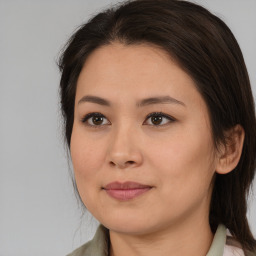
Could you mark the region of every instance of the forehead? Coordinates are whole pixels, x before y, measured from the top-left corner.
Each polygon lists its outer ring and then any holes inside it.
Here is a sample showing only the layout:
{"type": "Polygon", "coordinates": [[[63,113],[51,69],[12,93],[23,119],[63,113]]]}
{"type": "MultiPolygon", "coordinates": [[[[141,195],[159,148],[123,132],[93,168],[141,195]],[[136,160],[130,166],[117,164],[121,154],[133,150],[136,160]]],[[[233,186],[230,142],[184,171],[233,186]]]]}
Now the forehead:
{"type": "Polygon", "coordinates": [[[165,65],[171,64],[170,59],[164,51],[148,45],[131,45],[127,46],[119,43],[115,43],[110,45],[104,46],[94,51],[87,59],[80,75],[83,76],[84,72],[87,77],[90,73],[90,78],[94,80],[94,82],[98,81],[102,82],[102,80],[108,81],[121,80],[119,83],[121,85],[127,82],[134,84],[139,84],[143,80],[145,83],[147,79],[151,80],[155,78],[159,79],[160,77],[164,78],[164,72],[160,72],[165,65]]]}
{"type": "Polygon", "coordinates": [[[87,94],[95,95],[111,99],[115,101],[125,102],[129,99],[137,101],[137,100],[148,97],[167,95],[181,101],[187,101],[199,103],[203,103],[203,99],[197,90],[193,79],[182,69],[171,58],[164,50],[150,45],[130,45],[128,46],[118,43],[104,46],[97,49],[89,55],[78,78],[77,87],[76,103],[82,97],[87,94]]]}

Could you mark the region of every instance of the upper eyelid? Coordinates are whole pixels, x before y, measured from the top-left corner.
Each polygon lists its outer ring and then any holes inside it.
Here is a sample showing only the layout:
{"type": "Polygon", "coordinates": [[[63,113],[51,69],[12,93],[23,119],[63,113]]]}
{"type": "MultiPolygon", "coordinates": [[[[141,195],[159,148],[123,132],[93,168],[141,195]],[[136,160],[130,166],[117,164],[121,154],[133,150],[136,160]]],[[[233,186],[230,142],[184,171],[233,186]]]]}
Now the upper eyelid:
{"type": "Polygon", "coordinates": [[[146,119],[150,117],[155,115],[155,116],[159,115],[160,116],[166,117],[167,119],[176,120],[175,118],[170,115],[166,114],[162,112],[153,112],[149,114],[146,116],[146,119]]]}

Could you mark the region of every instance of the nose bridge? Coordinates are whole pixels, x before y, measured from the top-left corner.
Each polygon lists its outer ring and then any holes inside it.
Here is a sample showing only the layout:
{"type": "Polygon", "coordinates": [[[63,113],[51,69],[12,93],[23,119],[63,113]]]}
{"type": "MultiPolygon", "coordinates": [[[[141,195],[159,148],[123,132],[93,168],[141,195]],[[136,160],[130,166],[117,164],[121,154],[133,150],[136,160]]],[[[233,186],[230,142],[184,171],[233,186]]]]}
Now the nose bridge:
{"type": "Polygon", "coordinates": [[[112,166],[113,165],[114,165],[120,168],[124,168],[131,165],[137,165],[141,164],[142,160],[142,156],[140,151],[138,147],[138,132],[133,124],[121,123],[114,128],[113,128],[112,132],[112,136],[110,136],[109,148],[108,153],[108,160],[112,166]]]}

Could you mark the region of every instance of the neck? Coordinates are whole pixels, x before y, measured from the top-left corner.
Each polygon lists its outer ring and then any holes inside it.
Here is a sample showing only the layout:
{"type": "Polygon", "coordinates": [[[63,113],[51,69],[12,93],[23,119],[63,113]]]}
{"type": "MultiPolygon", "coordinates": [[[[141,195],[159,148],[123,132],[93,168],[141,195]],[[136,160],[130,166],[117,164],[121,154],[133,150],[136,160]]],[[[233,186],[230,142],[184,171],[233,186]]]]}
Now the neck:
{"type": "Polygon", "coordinates": [[[183,222],[183,224],[173,225],[162,230],[148,234],[138,235],[133,235],[115,232],[116,231],[110,231],[110,256],[146,256],[157,255],[180,256],[188,255],[193,256],[205,256],[209,249],[213,239],[213,237],[207,217],[202,219],[193,220],[189,222],[183,222]]]}

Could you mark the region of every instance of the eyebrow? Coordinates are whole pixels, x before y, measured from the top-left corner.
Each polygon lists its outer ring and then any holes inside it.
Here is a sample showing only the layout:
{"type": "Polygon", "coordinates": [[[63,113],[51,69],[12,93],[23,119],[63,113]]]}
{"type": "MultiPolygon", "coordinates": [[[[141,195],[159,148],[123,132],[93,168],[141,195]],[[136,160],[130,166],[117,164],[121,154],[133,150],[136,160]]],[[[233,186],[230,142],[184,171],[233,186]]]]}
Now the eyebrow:
{"type": "MultiPolygon", "coordinates": [[[[138,107],[141,107],[149,105],[158,104],[176,104],[184,106],[186,106],[184,103],[172,97],[168,96],[161,96],[157,97],[152,97],[140,100],[140,101],[136,103],[137,108],[138,107]]],[[[78,104],[84,103],[87,102],[95,103],[101,105],[110,107],[111,105],[111,103],[107,100],[98,96],[86,95],[87,96],[83,96],[78,102],[78,104]]]]}

